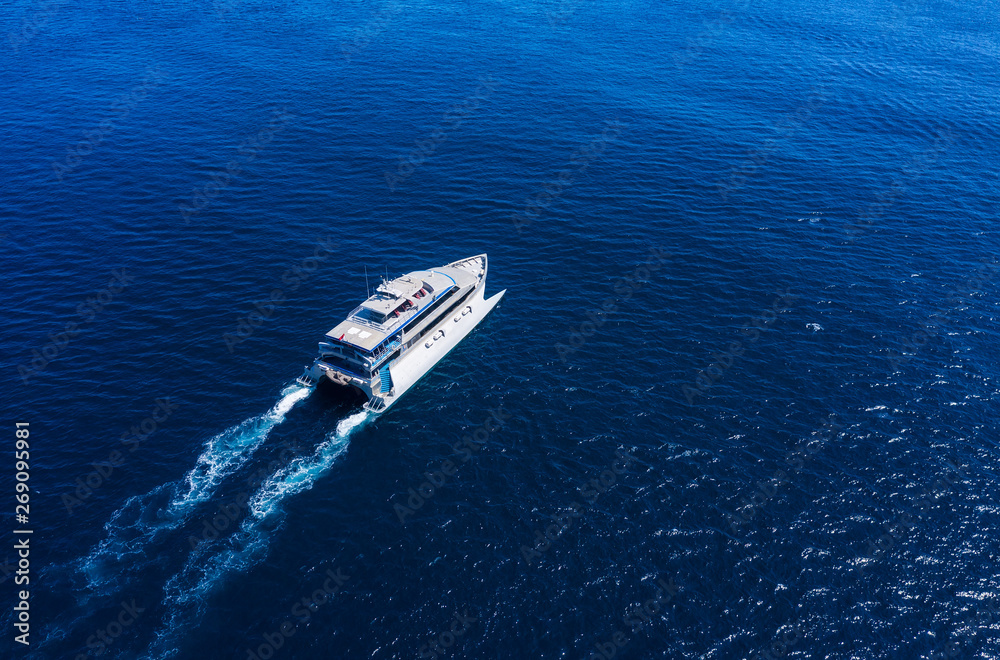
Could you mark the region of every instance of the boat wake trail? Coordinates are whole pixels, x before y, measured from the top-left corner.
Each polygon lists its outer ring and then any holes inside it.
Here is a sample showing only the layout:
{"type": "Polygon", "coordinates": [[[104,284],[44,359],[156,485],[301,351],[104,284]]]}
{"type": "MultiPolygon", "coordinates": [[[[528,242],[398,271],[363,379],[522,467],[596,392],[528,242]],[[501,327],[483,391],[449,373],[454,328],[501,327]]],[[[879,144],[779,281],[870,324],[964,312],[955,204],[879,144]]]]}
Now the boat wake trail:
{"type": "Polygon", "coordinates": [[[326,473],[346,451],[352,434],[373,417],[369,411],[360,411],[340,421],[334,433],[317,446],[313,456],[297,458],[269,478],[248,504],[248,515],[237,531],[228,538],[213,544],[205,543],[198,545],[189,557],[184,567],[165,584],[165,603],[169,609],[164,624],[146,655],[150,657],[165,658],[177,654],[177,633],[189,630],[201,617],[209,596],[224,583],[230,574],[247,572],[264,559],[271,539],[278,526],[282,512],[281,505],[287,498],[311,488],[317,479],[326,473]]]}
{"type": "Polygon", "coordinates": [[[255,519],[262,520],[275,513],[277,507],[285,498],[310,488],[316,479],[327,471],[340,455],[346,450],[349,439],[352,433],[370,419],[370,413],[363,410],[338,422],[336,430],[327,440],[318,446],[313,457],[296,459],[266,482],[250,502],[249,507],[255,519]]]}
{"type": "Polygon", "coordinates": [[[176,517],[185,513],[198,504],[208,499],[222,480],[245,462],[249,456],[268,436],[272,429],[283,421],[290,410],[310,394],[311,389],[296,385],[289,385],[282,393],[282,397],[266,414],[245,421],[235,427],[217,435],[208,441],[206,449],[199,457],[196,465],[186,476],[187,492],[174,499],[166,512],[176,517]]]}
{"type": "Polygon", "coordinates": [[[121,568],[126,562],[131,570],[138,567],[132,560],[136,555],[145,554],[149,545],[158,541],[157,537],[179,527],[197,505],[209,499],[223,479],[242,466],[266,439],[274,428],[283,422],[289,411],[311,393],[312,389],[293,384],[284,388],[277,403],[264,414],[249,418],[209,439],[194,468],[190,470],[180,483],[164,484],[141,496],[132,497],[114,514],[105,526],[107,536],[82,562],[91,592],[111,582],[121,581],[121,568]]]}

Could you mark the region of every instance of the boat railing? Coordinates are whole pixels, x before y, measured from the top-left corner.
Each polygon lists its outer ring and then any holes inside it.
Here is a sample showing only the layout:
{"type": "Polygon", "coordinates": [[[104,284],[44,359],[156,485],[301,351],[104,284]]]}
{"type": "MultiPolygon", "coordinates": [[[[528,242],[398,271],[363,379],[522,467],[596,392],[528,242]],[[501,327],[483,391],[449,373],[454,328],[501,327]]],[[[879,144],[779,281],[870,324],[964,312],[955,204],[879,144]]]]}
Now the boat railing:
{"type": "Polygon", "coordinates": [[[389,334],[395,331],[401,323],[404,323],[423,307],[414,305],[402,313],[397,317],[392,317],[382,324],[375,322],[358,315],[363,308],[360,306],[350,313],[347,320],[354,324],[368,327],[380,332],[389,334]]]}
{"type": "Polygon", "coordinates": [[[369,359],[370,364],[370,368],[373,368],[379,364],[389,353],[402,344],[401,339],[395,339],[379,348],[373,353],[369,359]]]}
{"type": "Polygon", "coordinates": [[[318,377],[314,376],[312,367],[307,366],[303,375],[298,378],[297,382],[304,387],[311,388],[318,382],[318,377]]]}

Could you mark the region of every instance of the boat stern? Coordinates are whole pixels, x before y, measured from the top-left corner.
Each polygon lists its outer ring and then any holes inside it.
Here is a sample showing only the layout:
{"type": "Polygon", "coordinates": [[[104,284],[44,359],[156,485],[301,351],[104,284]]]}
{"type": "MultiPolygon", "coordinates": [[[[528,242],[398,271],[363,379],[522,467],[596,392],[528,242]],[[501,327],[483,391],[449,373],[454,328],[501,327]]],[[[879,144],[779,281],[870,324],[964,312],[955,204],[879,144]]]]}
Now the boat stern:
{"type": "Polygon", "coordinates": [[[319,361],[317,360],[310,366],[307,365],[303,374],[295,381],[299,384],[304,387],[310,388],[315,386],[323,376],[323,372],[318,365],[319,361]]]}

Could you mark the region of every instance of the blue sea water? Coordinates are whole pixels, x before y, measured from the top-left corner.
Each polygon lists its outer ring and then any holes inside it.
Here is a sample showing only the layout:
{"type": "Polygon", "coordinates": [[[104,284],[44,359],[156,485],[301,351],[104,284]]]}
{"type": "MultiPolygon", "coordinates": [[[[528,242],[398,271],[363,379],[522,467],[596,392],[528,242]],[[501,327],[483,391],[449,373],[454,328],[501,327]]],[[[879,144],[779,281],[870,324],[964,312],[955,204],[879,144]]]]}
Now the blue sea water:
{"type": "Polygon", "coordinates": [[[3,658],[262,658],[994,658],[1000,656],[998,436],[998,205],[1000,32],[996,3],[919,0],[887,3],[729,0],[646,2],[388,0],[375,2],[17,0],[0,7],[0,232],[6,312],[0,338],[4,439],[3,658]],[[488,251],[488,292],[508,291],[489,318],[388,413],[372,418],[328,387],[309,391],[293,384],[321,336],[362,299],[369,280],[436,265],[488,251]],[[30,423],[30,585],[16,586],[14,427],[30,423]],[[14,641],[18,589],[30,589],[30,647],[14,641]]]}

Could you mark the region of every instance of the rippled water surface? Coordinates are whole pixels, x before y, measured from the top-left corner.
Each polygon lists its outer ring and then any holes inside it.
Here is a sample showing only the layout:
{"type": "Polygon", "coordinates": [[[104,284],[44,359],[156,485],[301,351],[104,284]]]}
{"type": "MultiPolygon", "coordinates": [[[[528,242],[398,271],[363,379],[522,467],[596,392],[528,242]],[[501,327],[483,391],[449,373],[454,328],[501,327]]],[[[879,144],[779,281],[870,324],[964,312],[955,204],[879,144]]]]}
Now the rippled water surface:
{"type": "MultiPolygon", "coordinates": [[[[996,75],[1000,38],[994,3],[638,2],[291,2],[247,0],[68,3],[18,0],[1,8],[0,243],[7,306],[0,342],[5,425],[28,421],[31,431],[31,646],[13,642],[14,550],[3,550],[5,657],[61,658],[764,658],[998,657],[1000,600],[996,537],[1000,521],[996,416],[1000,89],[996,75]],[[488,292],[508,292],[486,321],[385,415],[372,417],[327,386],[311,391],[293,384],[321,336],[364,297],[366,281],[436,265],[488,251],[488,292]]],[[[13,456],[2,480],[13,493],[13,456]]]]}

